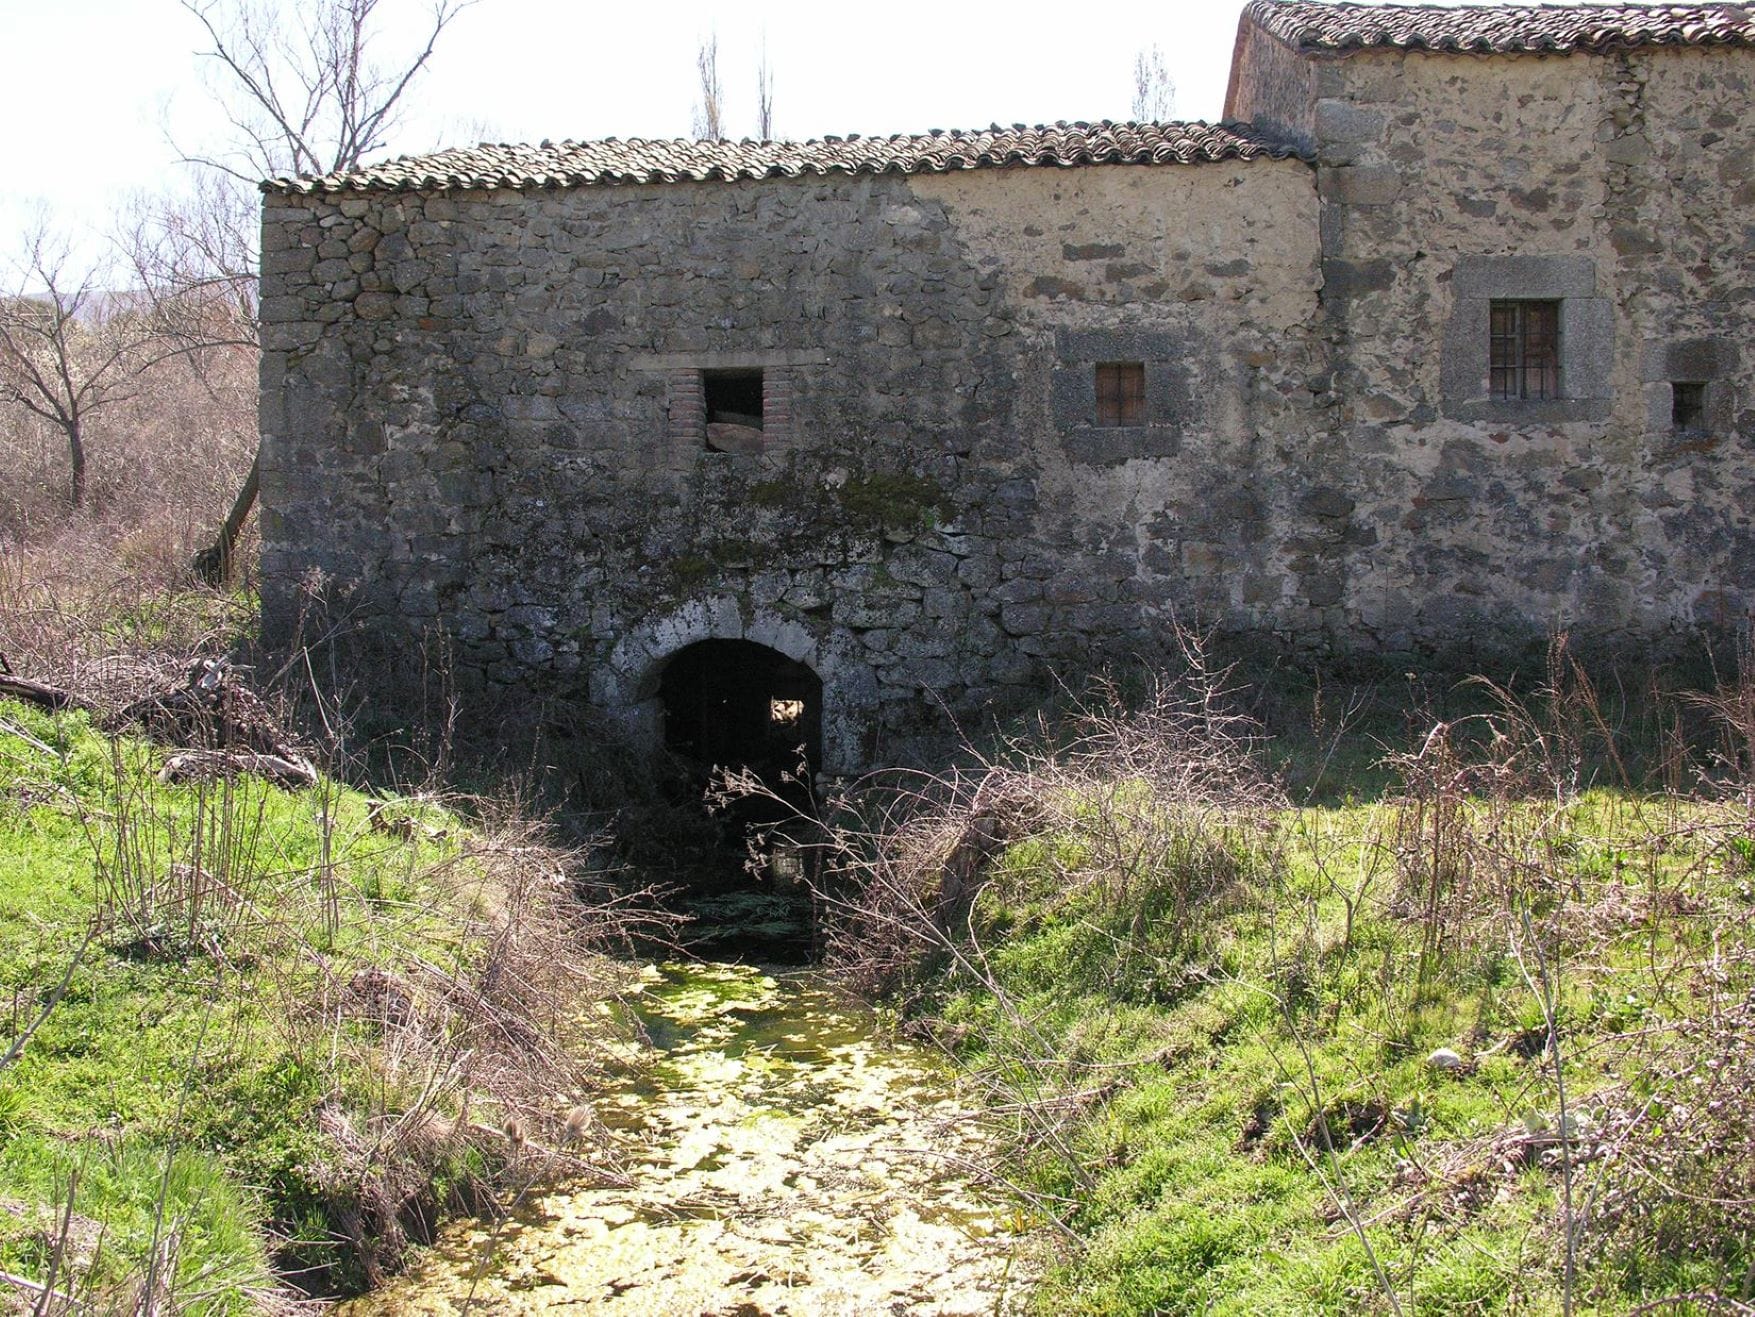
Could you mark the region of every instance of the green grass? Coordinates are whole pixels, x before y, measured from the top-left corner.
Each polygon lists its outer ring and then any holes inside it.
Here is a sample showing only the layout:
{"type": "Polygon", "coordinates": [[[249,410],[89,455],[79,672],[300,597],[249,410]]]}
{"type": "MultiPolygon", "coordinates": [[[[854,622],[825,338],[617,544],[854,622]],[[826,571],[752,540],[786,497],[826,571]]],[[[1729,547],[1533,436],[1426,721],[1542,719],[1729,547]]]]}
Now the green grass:
{"type": "MultiPolygon", "coordinates": [[[[462,1044],[455,1029],[418,1047],[385,1047],[389,1029],[348,1006],[352,977],[370,965],[404,976],[418,1007],[443,1020],[440,984],[469,984],[505,894],[469,848],[460,822],[429,802],[403,801],[388,807],[334,784],[290,794],[251,777],[179,787],[158,784],[159,751],[95,733],[86,719],[0,703],[0,1017],[15,1040],[48,1004],[71,964],[66,989],[0,1079],[0,1270],[45,1279],[103,1309],[127,1307],[148,1277],[185,1312],[239,1313],[276,1282],[274,1265],[299,1273],[306,1288],[344,1290],[358,1286],[378,1261],[347,1238],[346,1218],[389,1181],[393,1214],[465,1182],[481,1165],[481,1150],[464,1139],[400,1154],[378,1133],[424,1101],[440,1117],[455,1111],[459,1089],[434,1083],[435,1071],[462,1044]],[[336,1128],[355,1131],[359,1147],[337,1142],[336,1128]]],[[[395,1232],[394,1220],[364,1221],[365,1234],[395,1232]]]]}
{"type": "Polygon", "coordinates": [[[1062,803],[992,866],[971,926],[981,952],[912,985],[916,1010],[934,1017],[996,1104],[1014,1156],[1009,1172],[1079,1243],[1062,1251],[1035,1300],[1041,1311],[1072,1314],[1390,1312],[1562,1312],[1617,1312],[1707,1290],[1748,1303],[1755,1284],[1755,1214],[1703,1200],[1749,1187],[1755,1063],[1746,1042],[1755,960],[1748,818],[1737,804],[1616,792],[1459,791],[1311,808],[1187,809],[1094,775],[1085,802],[1062,803]],[[1566,1279],[1564,1150],[1529,1131],[1559,1128],[1559,1079],[1590,1136],[1570,1152],[1577,1275],[1566,1279]],[[1125,874],[1098,852],[1115,834],[1148,840],[1125,874]],[[1562,1067],[1544,1053],[1543,976],[1551,983],[1562,1067]],[[1461,1071],[1436,1069],[1427,1058],[1442,1047],[1466,1058],[1461,1071]]]}

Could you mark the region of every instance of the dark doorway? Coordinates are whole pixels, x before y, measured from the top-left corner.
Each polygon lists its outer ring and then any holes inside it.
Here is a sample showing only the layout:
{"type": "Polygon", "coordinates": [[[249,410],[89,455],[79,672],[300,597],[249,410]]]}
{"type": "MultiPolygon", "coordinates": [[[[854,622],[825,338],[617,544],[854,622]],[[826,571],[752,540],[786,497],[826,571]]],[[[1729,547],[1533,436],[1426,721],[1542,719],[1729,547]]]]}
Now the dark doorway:
{"type": "Polygon", "coordinates": [[[820,760],[822,682],[808,666],[760,644],[741,640],[709,640],[695,643],[678,652],[664,669],[658,694],[663,708],[666,748],[692,763],[709,768],[747,768],[776,790],[786,785],[782,775],[815,774],[820,760]]]}
{"type": "Polygon", "coordinates": [[[677,868],[687,887],[678,905],[692,919],[687,944],[783,959],[807,952],[814,927],[813,895],[797,844],[815,836],[811,782],[820,764],[822,683],[809,667],[767,647],[743,640],[708,640],[678,650],[662,672],[658,694],[663,713],[664,743],[681,772],[673,781],[682,798],[703,806],[720,769],[748,770],[767,790],[734,797],[715,806],[712,850],[677,868]]]}

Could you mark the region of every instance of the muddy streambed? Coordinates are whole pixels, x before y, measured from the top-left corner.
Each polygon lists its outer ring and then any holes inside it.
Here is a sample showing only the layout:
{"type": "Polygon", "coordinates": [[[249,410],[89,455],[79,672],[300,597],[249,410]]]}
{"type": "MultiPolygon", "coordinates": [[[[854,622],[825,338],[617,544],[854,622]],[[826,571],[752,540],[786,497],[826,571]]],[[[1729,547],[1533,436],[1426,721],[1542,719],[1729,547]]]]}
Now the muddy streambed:
{"type": "Polygon", "coordinates": [[[1022,1292],[1028,1245],[1010,1208],[974,1186],[966,1169],[980,1154],[978,1136],[931,1056],[874,1035],[871,1019],[840,1002],[809,977],[723,963],[648,968],[635,1007],[656,1059],[601,1095],[594,1110],[618,1138],[620,1185],[554,1183],[530,1194],[508,1221],[458,1224],[406,1276],[343,1309],[349,1314],[533,1313],[587,1311],[651,1314],[987,1314],[1007,1310],[1022,1292]]]}

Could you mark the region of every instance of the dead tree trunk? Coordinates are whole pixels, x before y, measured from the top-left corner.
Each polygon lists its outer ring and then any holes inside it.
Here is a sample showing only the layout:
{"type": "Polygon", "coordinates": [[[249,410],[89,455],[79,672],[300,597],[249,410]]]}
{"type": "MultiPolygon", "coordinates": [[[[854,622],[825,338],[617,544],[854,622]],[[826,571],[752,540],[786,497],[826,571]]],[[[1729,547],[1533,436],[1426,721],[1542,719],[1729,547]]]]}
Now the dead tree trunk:
{"type": "Polygon", "coordinates": [[[220,586],[231,580],[233,557],[239,535],[258,495],[260,478],[260,453],[259,449],[245,482],[226,517],[215,542],[195,555],[192,564],[194,570],[202,581],[211,586],[220,586]]]}

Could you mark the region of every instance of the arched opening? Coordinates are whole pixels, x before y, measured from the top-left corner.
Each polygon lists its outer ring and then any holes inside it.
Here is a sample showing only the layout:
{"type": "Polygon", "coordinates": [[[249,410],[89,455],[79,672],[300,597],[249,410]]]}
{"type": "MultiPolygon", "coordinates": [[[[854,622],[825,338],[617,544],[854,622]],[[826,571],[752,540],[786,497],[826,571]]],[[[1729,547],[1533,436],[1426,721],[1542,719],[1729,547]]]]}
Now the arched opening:
{"type": "Polygon", "coordinates": [[[807,785],[820,766],[822,683],[810,667],[763,645],[748,641],[713,639],[689,644],[670,659],[662,674],[659,687],[666,749],[707,772],[717,768],[748,769],[791,804],[804,805],[796,788],[807,785]]]}
{"type": "Polygon", "coordinates": [[[821,760],[822,682],[809,666],[765,646],[745,640],[711,639],[690,644],[673,656],[662,671],[658,692],[666,748],[684,769],[684,790],[700,802],[723,770],[743,770],[759,781],[759,787],[717,802],[721,856],[718,878],[709,873],[692,885],[698,891],[746,882],[752,861],[778,882],[765,886],[792,890],[786,901],[805,894],[806,876],[797,843],[812,834],[812,784],[821,760]]]}

